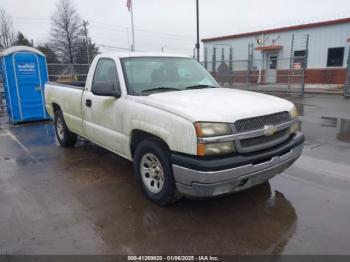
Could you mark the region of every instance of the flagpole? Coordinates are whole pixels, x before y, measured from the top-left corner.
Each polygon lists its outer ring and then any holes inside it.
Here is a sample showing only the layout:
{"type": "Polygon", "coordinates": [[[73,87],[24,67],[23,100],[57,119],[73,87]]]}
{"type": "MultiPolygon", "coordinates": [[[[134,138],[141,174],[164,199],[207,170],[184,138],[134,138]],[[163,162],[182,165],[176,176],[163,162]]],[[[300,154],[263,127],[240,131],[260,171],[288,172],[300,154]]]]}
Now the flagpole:
{"type": "Polygon", "coordinates": [[[135,41],[134,28],[133,13],[133,2],[131,2],[130,8],[131,14],[131,18],[132,34],[132,52],[135,52],[135,41]]]}
{"type": "Polygon", "coordinates": [[[197,28],[197,41],[196,45],[197,53],[197,60],[200,61],[200,46],[199,37],[200,39],[199,32],[199,2],[200,1],[196,0],[196,12],[197,28]]]}

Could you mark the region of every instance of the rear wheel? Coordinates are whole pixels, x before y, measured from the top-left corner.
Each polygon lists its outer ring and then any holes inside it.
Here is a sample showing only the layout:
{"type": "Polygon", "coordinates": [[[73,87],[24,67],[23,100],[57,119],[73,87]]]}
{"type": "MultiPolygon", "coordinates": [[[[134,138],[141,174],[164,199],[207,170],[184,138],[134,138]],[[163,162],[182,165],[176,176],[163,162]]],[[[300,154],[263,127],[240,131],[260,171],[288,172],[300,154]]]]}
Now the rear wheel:
{"type": "Polygon", "coordinates": [[[56,136],[58,141],[62,147],[73,147],[75,144],[77,140],[77,135],[69,130],[64,120],[63,113],[59,110],[58,109],[55,113],[55,117],[54,119],[56,136]]]}
{"type": "Polygon", "coordinates": [[[161,143],[154,139],[149,139],[141,142],[136,148],[134,156],[134,171],[137,179],[146,197],[158,205],[164,206],[174,202],[180,198],[175,185],[173,174],[169,158],[169,150],[161,143]]]}

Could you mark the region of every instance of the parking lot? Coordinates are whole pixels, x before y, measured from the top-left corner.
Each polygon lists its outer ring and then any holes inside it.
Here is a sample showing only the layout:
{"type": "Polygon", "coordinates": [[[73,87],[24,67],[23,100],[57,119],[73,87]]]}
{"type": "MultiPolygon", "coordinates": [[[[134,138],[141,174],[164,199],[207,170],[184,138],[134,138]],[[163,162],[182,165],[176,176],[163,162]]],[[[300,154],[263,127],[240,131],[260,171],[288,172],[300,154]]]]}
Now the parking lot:
{"type": "Polygon", "coordinates": [[[6,116],[0,118],[0,240],[0,253],[23,254],[198,254],[350,254],[350,101],[338,96],[308,95],[304,98],[286,97],[296,103],[302,118],[301,128],[307,138],[303,155],[290,169],[274,178],[269,183],[244,192],[216,199],[206,200],[183,199],[173,206],[161,208],[145,199],[133,178],[131,163],[89,142],[81,140],[74,149],[64,149],[58,146],[51,122],[29,123],[15,126],[8,124],[6,116]]]}

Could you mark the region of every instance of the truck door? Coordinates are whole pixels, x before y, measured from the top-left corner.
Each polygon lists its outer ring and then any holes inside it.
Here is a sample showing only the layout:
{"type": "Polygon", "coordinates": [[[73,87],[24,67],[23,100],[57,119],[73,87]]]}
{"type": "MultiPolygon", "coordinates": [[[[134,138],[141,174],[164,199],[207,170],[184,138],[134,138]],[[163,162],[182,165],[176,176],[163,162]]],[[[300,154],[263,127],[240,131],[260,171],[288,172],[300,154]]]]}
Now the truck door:
{"type": "Polygon", "coordinates": [[[101,145],[113,151],[123,155],[125,150],[125,144],[128,138],[122,133],[123,127],[123,99],[112,96],[102,96],[93,94],[93,91],[99,87],[98,83],[112,83],[115,89],[120,89],[119,79],[117,72],[117,68],[114,60],[107,58],[100,58],[97,64],[90,91],[84,92],[82,100],[83,114],[85,132],[89,140],[101,145]]]}

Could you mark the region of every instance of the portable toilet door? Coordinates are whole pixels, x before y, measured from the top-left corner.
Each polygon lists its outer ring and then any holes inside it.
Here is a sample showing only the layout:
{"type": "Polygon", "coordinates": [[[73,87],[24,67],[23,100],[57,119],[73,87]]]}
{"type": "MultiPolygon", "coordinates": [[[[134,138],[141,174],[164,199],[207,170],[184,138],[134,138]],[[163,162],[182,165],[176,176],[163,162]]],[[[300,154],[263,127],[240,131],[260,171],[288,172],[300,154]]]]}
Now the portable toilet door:
{"type": "Polygon", "coordinates": [[[38,50],[34,48],[23,46],[16,46],[4,50],[1,54],[1,64],[3,79],[6,102],[9,117],[12,123],[50,119],[46,111],[44,99],[44,86],[48,79],[47,65],[45,55],[38,50]]]}

